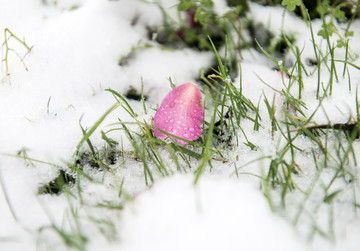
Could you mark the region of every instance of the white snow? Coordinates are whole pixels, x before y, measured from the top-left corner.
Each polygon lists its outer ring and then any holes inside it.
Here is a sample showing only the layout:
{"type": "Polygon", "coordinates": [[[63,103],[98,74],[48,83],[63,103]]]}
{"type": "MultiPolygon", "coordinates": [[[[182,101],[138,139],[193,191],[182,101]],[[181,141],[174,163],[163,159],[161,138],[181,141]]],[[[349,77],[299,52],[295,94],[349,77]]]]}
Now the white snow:
{"type": "MultiPolygon", "coordinates": [[[[259,131],[253,131],[253,123],[245,120],[241,127],[247,132],[248,140],[256,144],[257,152],[241,144],[246,140],[239,134],[241,145],[229,155],[233,163],[215,162],[214,170],[205,174],[197,185],[193,185],[194,175],[175,175],[157,180],[150,188],[145,187],[142,163],[131,158],[113,172],[86,170],[96,182],[90,182],[81,176],[82,202],[67,194],[57,196],[37,195],[38,188],[53,179],[57,173],[56,165],[66,169],[66,163],[73,161],[73,155],[82,136],[79,124],[88,129],[117,101],[105,89],[109,88],[123,94],[132,86],[140,90],[142,82],[147,100],[148,114],[143,114],[141,102],[129,101],[141,119],[150,123],[155,110],[170,89],[169,77],[176,85],[195,80],[201,70],[213,65],[215,56],[210,52],[187,49],[177,50],[163,48],[148,39],[147,26],[162,24],[162,13],[156,5],[145,1],[127,0],[110,1],[104,0],[71,0],[45,1],[11,0],[0,0],[0,43],[4,41],[4,28],[8,29],[33,48],[23,61],[28,71],[16,55],[25,56],[26,49],[14,38],[9,38],[9,78],[5,73],[5,61],[1,62],[0,81],[0,250],[68,250],[63,240],[50,226],[59,227],[74,236],[79,232],[87,238],[87,250],[337,250],[359,250],[360,220],[349,201],[353,199],[359,200],[358,183],[343,191],[343,201],[338,201],[335,209],[322,207],[312,216],[312,202],[322,195],[321,185],[326,186],[333,175],[332,170],[325,169],[323,179],[309,199],[307,211],[302,214],[296,231],[291,222],[303,199],[303,194],[287,192],[292,202],[282,216],[272,212],[260,188],[259,179],[246,173],[260,175],[270,163],[270,159],[252,163],[240,169],[240,178],[234,178],[234,161],[238,167],[264,155],[275,156],[277,149],[284,145],[284,141],[272,137],[270,121],[264,102],[259,103],[262,126],[259,131]],[[315,218],[320,227],[326,227],[329,213],[335,215],[336,243],[318,237],[309,245],[306,239],[312,230],[310,218],[315,218]],[[118,194],[124,179],[124,192],[135,196],[133,201],[121,201],[118,194]],[[117,205],[125,203],[123,211],[98,207],[99,204],[117,205]],[[131,54],[126,64],[118,66],[120,57],[131,54]],[[74,224],[74,211],[78,217],[79,229],[74,224]],[[26,154],[35,161],[24,160],[22,153],[26,154]],[[144,49],[133,50],[140,45],[146,45],[144,49]]],[[[342,63],[337,62],[339,82],[334,82],[332,97],[324,99],[322,110],[312,119],[316,124],[345,122],[356,117],[356,89],[360,82],[360,72],[351,66],[342,78],[342,63]],[[351,92],[349,88],[349,74],[351,79],[351,92]]],[[[278,72],[272,69],[274,63],[255,50],[242,51],[242,72],[243,94],[255,104],[265,95],[272,102],[275,92],[262,81],[280,91],[284,88],[278,72]]],[[[249,16],[274,32],[275,37],[280,37],[282,32],[288,35],[300,36],[295,45],[302,49],[304,62],[313,55],[310,31],[302,20],[278,7],[265,7],[252,4],[249,16]]],[[[302,171],[295,179],[299,187],[309,188],[317,173],[312,163],[311,143],[302,136],[294,141],[306,150],[299,158],[302,171]]],[[[120,119],[130,122],[130,116],[119,107],[110,114],[90,138],[94,146],[100,149],[104,144],[99,130],[108,130],[120,119]]],[[[305,77],[303,99],[308,109],[303,111],[309,116],[317,107],[315,100],[317,77],[305,77]]],[[[359,52],[360,23],[356,20],[352,25],[355,35],[349,45],[353,52],[359,52]]],[[[122,142],[125,150],[131,150],[131,144],[122,131],[113,131],[110,136],[122,142]]],[[[176,1],[163,1],[165,8],[176,16],[176,1]]],[[[225,13],[228,9],[224,0],[216,0],[217,13],[225,13]]],[[[324,67],[321,73],[326,84],[330,74],[324,67]]],[[[344,50],[338,49],[335,58],[344,59],[344,50]]],[[[313,25],[315,35],[322,24],[314,20],[313,25]]],[[[281,116],[281,96],[276,94],[277,105],[281,116]]],[[[331,191],[345,186],[338,180],[331,191]]],[[[356,157],[360,150],[359,142],[354,142],[356,157]]],[[[359,176],[358,165],[352,163],[355,175],[359,176]]],[[[294,62],[294,55],[288,54],[288,60],[294,62]]],[[[295,86],[291,91],[294,96],[297,92],[295,86]]],[[[5,49],[3,45],[1,56],[3,60],[5,49]]],[[[274,195],[274,202],[281,199],[274,195]]],[[[234,83],[240,83],[239,77],[234,83]]]]}
{"type": "Polygon", "coordinates": [[[261,250],[265,249],[272,250],[305,250],[305,245],[301,244],[296,237],[294,230],[279,217],[272,214],[259,190],[246,183],[237,183],[229,179],[207,178],[202,180],[194,187],[192,176],[174,176],[157,183],[145,193],[138,196],[134,203],[129,203],[122,216],[123,220],[122,232],[124,237],[122,246],[127,250],[141,250],[144,243],[148,243],[146,250],[261,250]]]}

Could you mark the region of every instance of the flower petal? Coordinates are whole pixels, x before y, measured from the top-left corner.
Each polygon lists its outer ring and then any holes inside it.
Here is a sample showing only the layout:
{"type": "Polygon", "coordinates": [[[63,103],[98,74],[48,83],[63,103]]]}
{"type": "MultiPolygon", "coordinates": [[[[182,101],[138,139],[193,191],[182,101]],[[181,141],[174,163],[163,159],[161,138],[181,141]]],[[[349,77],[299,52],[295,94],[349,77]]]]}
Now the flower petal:
{"type": "MultiPolygon", "coordinates": [[[[198,139],[202,133],[201,126],[204,117],[203,112],[203,108],[200,90],[195,83],[189,82],[175,88],[166,95],[161,104],[154,117],[154,133],[157,138],[165,139],[169,136],[155,128],[158,128],[170,134],[192,141],[198,139]]],[[[188,144],[184,140],[176,139],[179,144],[188,144]]]]}

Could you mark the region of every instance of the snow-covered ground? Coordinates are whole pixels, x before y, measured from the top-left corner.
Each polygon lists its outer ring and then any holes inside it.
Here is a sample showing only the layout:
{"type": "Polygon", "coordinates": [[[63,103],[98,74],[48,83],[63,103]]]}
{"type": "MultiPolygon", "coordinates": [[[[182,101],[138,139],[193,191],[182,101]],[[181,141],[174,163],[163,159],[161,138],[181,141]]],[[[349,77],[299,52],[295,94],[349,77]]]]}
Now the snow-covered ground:
{"type": "MultiPolygon", "coordinates": [[[[26,54],[26,48],[13,37],[9,39],[8,77],[5,72],[5,61],[1,62],[0,87],[0,250],[67,250],[66,238],[59,233],[65,231],[82,247],[82,236],[87,240],[86,249],[91,250],[352,250],[360,250],[360,229],[359,206],[356,210],[349,201],[359,202],[359,167],[354,164],[355,184],[348,189],[338,180],[329,192],[343,189],[340,198],[333,207],[312,209],[312,196],[306,206],[304,216],[296,228],[290,223],[304,199],[299,193],[289,193],[289,207],[280,215],[272,212],[260,187],[259,178],[245,175],[235,178],[233,165],[240,166],[262,156],[276,154],[276,147],[284,143],[274,141],[270,132],[270,121],[263,101],[260,107],[264,128],[253,132],[253,124],[244,120],[243,127],[250,141],[256,144],[258,151],[252,151],[244,145],[229,153],[229,163],[213,162],[214,170],[203,175],[194,187],[192,174],[176,174],[162,179],[158,178],[150,188],[145,187],[142,163],[129,160],[124,166],[111,172],[87,170],[96,182],[81,179],[81,198],[74,198],[64,193],[60,195],[37,195],[38,189],[57,175],[57,166],[65,167],[72,159],[77,146],[83,135],[79,124],[88,129],[117,101],[105,89],[109,88],[124,94],[132,87],[140,91],[142,82],[149,114],[144,114],[141,101],[129,101],[142,120],[150,121],[162,99],[171,89],[169,78],[177,85],[197,79],[200,70],[212,66],[215,58],[213,52],[188,49],[168,50],[155,46],[136,51],[124,66],[119,66],[118,60],[140,44],[150,43],[146,26],[162,24],[162,13],[156,5],[134,0],[60,0],[44,4],[39,0],[0,0],[0,42],[5,41],[4,28],[8,29],[32,48],[21,63],[17,54],[21,57],[26,54]],[[317,236],[312,242],[306,239],[315,228],[309,220],[317,222],[319,228],[329,225],[329,214],[337,221],[329,227],[337,240],[317,236]],[[102,203],[120,204],[119,187],[135,198],[125,202],[123,211],[95,206],[102,203]],[[42,163],[23,159],[25,155],[42,163]]],[[[283,87],[279,73],[273,70],[270,60],[258,51],[248,50],[242,52],[242,72],[243,94],[257,105],[264,92],[269,99],[273,97],[274,91],[263,84],[260,78],[279,90],[283,87]]],[[[313,119],[319,124],[328,122],[341,123],[356,117],[356,92],[360,77],[359,70],[350,66],[346,75],[333,85],[333,95],[323,101],[323,108],[313,119]],[[348,89],[350,75],[352,91],[348,89]]],[[[287,34],[295,34],[304,59],[314,57],[309,29],[301,19],[287,12],[281,7],[264,7],[253,4],[248,15],[280,36],[281,28],[287,34]]],[[[296,183],[305,190],[310,187],[317,172],[313,165],[311,152],[306,152],[297,160],[302,170],[296,179],[296,183]]],[[[303,99],[308,109],[304,111],[308,117],[317,107],[318,103],[314,102],[317,78],[309,76],[305,81],[303,99]]],[[[106,131],[120,118],[124,121],[132,119],[123,109],[118,108],[107,116],[100,129],[106,131]]],[[[244,167],[240,172],[260,175],[271,160],[266,159],[244,167]]],[[[349,46],[354,53],[360,52],[360,23],[356,20],[351,27],[355,34],[349,46]]],[[[333,176],[331,170],[326,169],[314,189],[315,196],[321,197],[321,186],[325,186],[333,176]]],[[[122,142],[123,149],[131,149],[131,144],[123,131],[113,131],[111,137],[122,142]]],[[[104,145],[99,129],[91,137],[92,144],[99,149],[104,145]]],[[[176,1],[163,1],[166,9],[176,15],[176,1]]],[[[295,141],[305,148],[312,144],[304,137],[295,141]]],[[[219,13],[226,10],[225,1],[216,0],[219,13]]],[[[360,142],[354,142],[354,155],[360,154],[360,142]]],[[[335,50],[336,58],[344,59],[344,50],[335,50]]],[[[314,34],[321,26],[320,21],[313,21],[314,34]]],[[[343,69],[343,63],[337,62],[338,69],[343,69]]],[[[2,46],[2,60],[6,52],[2,46]]],[[[289,63],[296,59],[289,55],[289,63]]],[[[327,69],[323,69],[325,77],[327,69]]]]}

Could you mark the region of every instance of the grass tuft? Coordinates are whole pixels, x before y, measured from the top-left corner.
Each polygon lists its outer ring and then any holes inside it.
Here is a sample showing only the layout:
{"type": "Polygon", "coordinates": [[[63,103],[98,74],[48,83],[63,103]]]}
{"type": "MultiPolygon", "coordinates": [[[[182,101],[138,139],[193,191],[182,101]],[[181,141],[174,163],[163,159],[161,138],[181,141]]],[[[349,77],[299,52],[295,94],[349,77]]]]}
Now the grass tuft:
{"type": "Polygon", "coordinates": [[[5,54],[3,59],[1,60],[5,62],[5,72],[6,78],[7,76],[10,81],[9,77],[10,77],[8,61],[9,52],[12,51],[16,54],[20,61],[23,65],[26,71],[28,71],[28,69],[24,62],[24,58],[29,54],[32,48],[26,44],[25,40],[22,40],[18,37],[11,31],[7,28],[5,28],[4,31],[4,43],[3,41],[2,47],[5,47],[5,54]],[[26,51],[25,55],[21,56],[14,50],[9,47],[9,39],[12,38],[13,38],[26,48],[27,52],[26,51]]]}

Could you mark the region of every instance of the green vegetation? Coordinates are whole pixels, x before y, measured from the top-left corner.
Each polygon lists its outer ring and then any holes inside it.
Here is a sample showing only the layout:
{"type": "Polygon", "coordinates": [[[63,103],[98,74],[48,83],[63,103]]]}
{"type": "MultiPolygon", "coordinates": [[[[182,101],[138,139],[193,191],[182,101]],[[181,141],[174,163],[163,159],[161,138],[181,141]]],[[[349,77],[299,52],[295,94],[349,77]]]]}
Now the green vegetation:
{"type": "Polygon", "coordinates": [[[4,31],[4,41],[2,45],[2,48],[5,48],[5,52],[2,61],[4,61],[5,65],[5,74],[9,81],[10,81],[10,77],[9,66],[8,62],[9,52],[12,51],[16,54],[22,64],[23,64],[26,71],[28,70],[24,62],[24,59],[29,52],[31,51],[32,47],[30,47],[22,40],[11,31],[7,28],[5,28],[4,31]],[[9,41],[12,37],[13,38],[22,45],[26,48],[26,53],[22,56],[20,56],[20,54],[14,50],[9,46],[9,41]]]}
{"type": "MultiPolygon", "coordinates": [[[[357,105],[356,115],[348,117],[346,123],[339,123],[330,119],[324,124],[318,124],[313,120],[319,111],[327,113],[323,108],[324,100],[334,95],[333,88],[342,79],[349,78],[348,90],[353,91],[349,67],[360,69],[353,61],[359,57],[348,46],[353,33],[350,26],[358,16],[359,5],[349,1],[310,1],[294,0],[272,1],[252,1],[273,6],[284,5],[284,11],[296,12],[307,25],[312,37],[313,57],[310,64],[302,57],[303,49],[296,44],[297,38],[295,34],[283,34],[280,38],[273,35],[272,31],[264,27],[265,39],[258,39],[255,31],[260,25],[246,15],[249,11],[249,2],[244,0],[227,0],[231,10],[219,17],[211,0],[180,0],[177,9],[180,17],[178,21],[167,13],[166,9],[157,3],[163,14],[163,25],[156,27],[148,27],[151,46],[146,43],[133,48],[128,54],[120,58],[119,65],[124,65],[133,54],[154,46],[174,50],[185,48],[214,51],[214,66],[201,72],[197,81],[201,84],[205,106],[205,118],[202,137],[182,147],[173,140],[163,141],[154,137],[151,118],[147,116],[154,107],[149,107],[144,91],[131,88],[125,95],[111,89],[106,90],[114,99],[115,104],[90,128],[79,127],[84,136],[77,145],[73,160],[60,168],[57,177],[38,189],[40,194],[58,194],[65,193],[69,200],[82,200],[81,182],[102,183],[90,175],[89,169],[108,175],[113,175],[130,163],[141,164],[144,183],[149,187],[155,180],[177,173],[193,173],[195,185],[204,174],[214,171],[216,165],[233,170],[232,176],[250,175],[259,178],[259,184],[272,210],[280,214],[290,215],[291,221],[296,227],[303,217],[311,220],[312,230],[310,240],[317,234],[330,239],[336,238],[333,230],[334,214],[329,213],[329,229],[321,229],[315,216],[323,207],[332,210],[344,192],[352,193],[352,201],[345,201],[352,204],[355,213],[359,213],[359,204],[357,192],[359,187],[358,162],[355,149],[359,147],[360,113],[358,95],[355,101],[357,105]],[[262,52],[281,74],[283,88],[275,91],[283,100],[280,116],[275,97],[262,93],[256,104],[243,94],[242,50],[252,49],[262,52]],[[91,137],[108,115],[119,109],[125,109],[131,120],[118,119],[108,131],[100,131],[105,145],[100,149],[92,144],[91,137]],[[251,134],[255,132],[271,133],[274,150],[274,154],[262,153],[258,142],[252,140],[251,134]],[[315,109],[309,112],[309,105],[304,99],[307,88],[305,80],[312,77],[317,79],[316,93],[310,102],[317,104],[315,109]],[[256,158],[243,164],[233,152],[239,152],[243,147],[256,158]],[[304,166],[311,166],[313,173],[310,181],[301,182],[304,166]],[[322,28],[316,35],[313,29],[314,18],[322,21],[322,28]],[[143,110],[135,110],[131,102],[141,102],[143,110]],[[338,22],[347,22],[345,32],[339,29],[338,22]],[[344,51],[345,57],[340,59],[335,56],[338,50],[344,51]],[[130,142],[132,150],[123,147],[124,139],[130,142]],[[122,138],[112,138],[112,132],[121,132],[122,138]],[[293,196],[301,197],[300,203],[294,205],[293,196]],[[296,60],[291,64],[286,60],[289,55],[296,60]],[[337,183],[343,184],[343,189],[338,189],[337,183]],[[323,178],[324,172],[330,179],[323,178]],[[244,36],[244,31],[248,32],[249,36],[244,36]],[[326,45],[321,47],[318,41],[326,45]],[[301,163],[306,157],[307,163],[301,163]]],[[[75,208],[68,217],[74,227],[69,233],[56,226],[51,226],[63,239],[67,245],[79,250],[85,250],[86,238],[81,234],[75,208]]],[[[119,184],[119,200],[117,204],[105,203],[98,206],[121,211],[124,202],[132,198],[123,191],[124,179],[119,184]]],[[[106,225],[104,235],[114,231],[111,222],[94,219],[95,224],[106,225]]],[[[34,164],[38,163],[23,153],[21,157],[34,164]]],[[[30,50],[28,46],[7,30],[9,34],[30,50]]],[[[258,76],[266,87],[271,85],[258,76]]],[[[6,63],[8,47],[6,42],[6,63]]]]}

